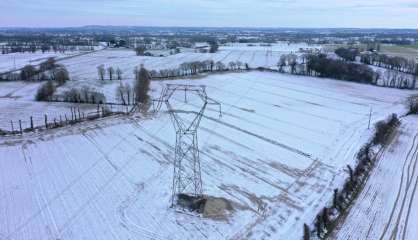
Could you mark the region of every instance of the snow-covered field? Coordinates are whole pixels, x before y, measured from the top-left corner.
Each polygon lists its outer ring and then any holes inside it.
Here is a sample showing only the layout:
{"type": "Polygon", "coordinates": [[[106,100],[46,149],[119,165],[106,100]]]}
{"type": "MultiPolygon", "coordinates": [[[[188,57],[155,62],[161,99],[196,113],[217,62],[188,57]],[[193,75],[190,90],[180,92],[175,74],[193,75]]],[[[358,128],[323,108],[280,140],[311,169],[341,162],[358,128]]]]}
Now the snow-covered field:
{"type": "Polygon", "coordinates": [[[181,64],[186,62],[212,60],[216,62],[221,60],[226,66],[230,62],[240,61],[247,64],[253,68],[260,67],[275,68],[280,57],[283,54],[293,53],[300,54],[299,49],[320,49],[321,46],[314,45],[278,43],[268,47],[257,44],[251,47],[246,44],[234,43],[221,46],[218,52],[213,54],[209,53],[201,53],[193,52],[192,49],[182,49],[181,53],[164,57],[155,57],[137,56],[133,50],[129,49],[108,49],[89,54],[59,61],[59,63],[65,65],[70,73],[71,80],[63,87],[58,91],[61,92],[73,88],[81,89],[82,87],[87,86],[105,94],[108,102],[113,102],[117,101],[115,98],[116,88],[120,85],[120,81],[98,80],[97,66],[102,65],[106,68],[110,67],[122,69],[123,75],[123,83],[130,83],[133,87],[134,69],[142,64],[149,70],[155,70],[176,68],[181,64]]]}
{"type": "Polygon", "coordinates": [[[83,53],[79,51],[71,51],[64,53],[45,52],[45,54],[39,51],[35,53],[16,53],[4,54],[0,54],[0,73],[9,71],[21,68],[29,64],[33,65],[37,65],[51,57],[57,58],[58,59],[76,55],[83,53]]]}
{"type": "MultiPolygon", "coordinates": [[[[206,53],[196,53],[189,49],[183,49],[182,53],[165,57],[151,57],[137,56],[133,50],[129,49],[110,49],[74,56],[70,58],[65,58],[66,55],[50,53],[19,53],[0,55],[0,63],[4,65],[3,69],[0,64],[0,70],[10,70],[9,65],[13,63],[13,59],[16,58],[16,64],[17,68],[22,67],[27,63],[38,64],[50,57],[64,58],[58,61],[67,67],[70,73],[71,79],[66,85],[58,89],[58,93],[74,88],[80,88],[87,86],[105,94],[108,102],[117,102],[116,93],[116,89],[120,83],[119,81],[102,81],[98,80],[97,67],[102,64],[106,67],[120,68],[123,72],[123,83],[130,83],[133,87],[133,69],[143,63],[149,70],[154,70],[172,68],[178,67],[182,62],[201,61],[211,59],[215,61],[221,61],[227,64],[232,61],[240,61],[244,63],[248,63],[251,67],[274,67],[276,64],[281,54],[299,51],[300,48],[320,48],[320,46],[310,46],[303,44],[294,44],[280,43],[274,44],[270,47],[261,46],[257,44],[251,47],[241,43],[223,45],[218,52],[214,54],[206,53]]],[[[29,117],[33,115],[36,125],[41,125],[44,121],[44,114],[47,114],[51,119],[55,118],[59,119],[59,115],[69,114],[69,107],[75,106],[72,104],[46,104],[33,101],[37,90],[40,84],[36,83],[32,84],[16,83],[0,83],[0,98],[1,104],[4,108],[3,112],[0,116],[0,128],[4,129],[11,130],[11,121],[17,122],[21,119],[25,128],[30,125],[29,117]]],[[[79,52],[72,52],[71,54],[76,54],[79,52]]]]}
{"type": "Polygon", "coordinates": [[[23,129],[30,127],[30,117],[33,117],[34,126],[43,126],[45,121],[44,115],[46,114],[49,122],[51,122],[55,119],[59,120],[60,118],[65,119],[65,115],[70,118],[71,114],[70,107],[75,107],[80,108],[80,111],[87,113],[95,110],[95,106],[89,105],[82,105],[67,103],[55,103],[39,102],[35,101],[35,95],[37,90],[42,83],[14,82],[0,82],[0,129],[11,131],[12,129],[12,125],[11,120],[13,123],[13,129],[16,130],[19,128],[19,120],[21,120],[23,129]]]}
{"type": "MultiPolygon", "coordinates": [[[[403,101],[411,92],[332,80],[303,77],[271,73],[252,72],[216,75],[197,80],[168,81],[171,83],[207,84],[207,95],[223,103],[223,117],[219,120],[214,108],[209,108],[202,121],[199,133],[204,190],[206,194],[226,198],[233,202],[235,212],[225,220],[213,220],[179,213],[170,208],[172,165],[174,154],[175,133],[168,116],[164,111],[150,118],[127,118],[117,117],[51,131],[18,137],[0,139],[0,239],[209,239],[301,239],[303,222],[311,223],[316,214],[332,196],[332,189],[341,184],[346,177],[344,166],[354,162],[356,153],[372,132],[367,129],[369,109],[373,106],[373,123],[394,112],[402,113],[404,109],[403,101]]],[[[158,91],[164,82],[153,82],[154,96],[158,96],[158,91]]]]}
{"type": "Polygon", "coordinates": [[[320,48],[320,46],[310,46],[302,44],[287,44],[281,43],[279,44],[273,44],[271,48],[260,46],[249,47],[245,44],[232,44],[220,47],[218,52],[213,54],[209,53],[199,53],[187,51],[165,57],[155,57],[137,56],[133,50],[129,49],[109,49],[86,55],[61,61],[59,62],[65,65],[68,69],[73,80],[79,81],[81,80],[94,81],[98,79],[97,66],[102,64],[106,67],[120,68],[124,74],[124,79],[132,79],[134,75],[134,68],[142,64],[149,70],[155,70],[176,68],[182,63],[186,62],[210,60],[216,61],[220,61],[226,64],[232,61],[240,61],[243,63],[248,63],[250,67],[275,67],[281,55],[292,52],[298,52],[300,48],[320,48]]]}
{"type": "Polygon", "coordinates": [[[402,124],[397,135],[390,146],[384,150],[376,167],[373,171],[367,184],[354,205],[351,209],[349,214],[337,234],[336,239],[346,240],[351,239],[418,239],[418,201],[417,197],[418,175],[417,169],[418,157],[418,117],[407,117],[402,120],[402,124]]]}

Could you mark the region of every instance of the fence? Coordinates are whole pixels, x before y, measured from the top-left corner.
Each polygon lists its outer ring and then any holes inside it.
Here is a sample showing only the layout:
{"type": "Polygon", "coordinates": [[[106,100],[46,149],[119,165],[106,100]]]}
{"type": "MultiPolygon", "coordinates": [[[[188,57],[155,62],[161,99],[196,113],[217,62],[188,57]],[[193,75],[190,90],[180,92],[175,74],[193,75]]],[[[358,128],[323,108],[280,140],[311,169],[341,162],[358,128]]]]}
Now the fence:
{"type": "Polygon", "coordinates": [[[0,135],[21,135],[25,133],[32,132],[41,131],[43,130],[57,128],[82,122],[89,121],[113,115],[124,114],[130,114],[134,110],[134,106],[111,104],[99,104],[95,105],[89,104],[91,108],[93,105],[95,109],[91,112],[92,108],[88,111],[79,110],[81,105],[86,105],[88,104],[81,104],[77,107],[70,107],[70,111],[67,113],[60,114],[53,117],[48,116],[48,114],[44,114],[42,123],[39,123],[39,117],[37,122],[34,121],[34,117],[32,116],[29,117],[29,121],[22,121],[22,119],[16,120],[10,120],[10,129],[0,129],[0,135]]]}

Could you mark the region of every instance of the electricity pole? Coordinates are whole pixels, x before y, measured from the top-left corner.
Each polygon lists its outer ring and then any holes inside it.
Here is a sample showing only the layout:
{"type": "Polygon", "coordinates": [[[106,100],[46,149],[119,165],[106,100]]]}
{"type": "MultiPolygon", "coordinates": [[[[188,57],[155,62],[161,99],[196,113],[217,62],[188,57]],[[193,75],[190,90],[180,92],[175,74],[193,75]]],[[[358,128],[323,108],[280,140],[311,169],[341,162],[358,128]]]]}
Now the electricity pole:
{"type": "Polygon", "coordinates": [[[157,102],[157,106],[155,110],[159,111],[163,102],[165,103],[176,133],[176,137],[174,163],[172,185],[172,206],[176,205],[176,197],[180,194],[186,194],[195,197],[202,196],[203,192],[202,183],[200,158],[199,154],[198,139],[197,131],[204,113],[208,105],[218,105],[221,117],[221,107],[220,103],[212,99],[207,96],[205,86],[174,84],[167,84],[163,90],[162,95],[158,100],[152,102],[157,102]],[[190,99],[191,95],[195,95],[194,97],[201,100],[202,106],[194,106],[199,110],[184,110],[184,106],[180,109],[173,106],[173,102],[183,98],[184,93],[184,103],[188,105],[187,99],[190,99]],[[177,92],[179,99],[174,99],[177,92]]]}

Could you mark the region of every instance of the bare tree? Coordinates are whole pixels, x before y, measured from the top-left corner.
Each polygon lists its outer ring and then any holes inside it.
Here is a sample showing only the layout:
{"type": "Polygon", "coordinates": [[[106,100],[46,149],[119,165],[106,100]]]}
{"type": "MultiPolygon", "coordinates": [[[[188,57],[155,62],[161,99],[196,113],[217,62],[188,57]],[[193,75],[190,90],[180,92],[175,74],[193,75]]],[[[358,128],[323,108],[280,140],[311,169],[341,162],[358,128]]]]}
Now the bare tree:
{"type": "Polygon", "coordinates": [[[108,67],[107,70],[109,76],[109,80],[113,80],[113,76],[115,72],[114,68],[112,67],[108,67]]]}
{"type": "Polygon", "coordinates": [[[122,74],[123,74],[122,70],[118,67],[116,70],[117,78],[118,80],[122,80],[122,74]]]}
{"type": "Polygon", "coordinates": [[[104,77],[106,72],[104,66],[105,65],[101,65],[97,67],[99,78],[100,80],[104,81],[104,77]]]}
{"type": "Polygon", "coordinates": [[[228,64],[230,70],[234,70],[236,65],[236,63],[232,61],[228,63],[228,64]]]}
{"type": "Polygon", "coordinates": [[[283,73],[284,72],[284,68],[286,65],[286,59],[287,59],[286,55],[281,55],[278,63],[278,68],[279,72],[283,73]]]}
{"type": "Polygon", "coordinates": [[[41,72],[44,72],[45,71],[54,69],[57,65],[55,59],[51,57],[52,58],[49,58],[44,62],[41,63],[39,68],[41,72]]]}
{"type": "Polygon", "coordinates": [[[243,66],[243,63],[240,61],[236,61],[236,63],[235,63],[239,71],[240,69],[241,71],[241,67],[243,66]]]}
{"type": "Polygon", "coordinates": [[[65,67],[63,66],[56,69],[54,69],[53,74],[54,78],[57,82],[59,86],[63,85],[67,81],[70,79],[69,74],[69,73],[65,67]]]}
{"type": "Polygon", "coordinates": [[[50,101],[56,89],[52,81],[49,81],[40,86],[40,87],[37,91],[36,96],[36,100],[39,101],[50,101]]]}
{"type": "Polygon", "coordinates": [[[143,56],[145,54],[146,48],[144,45],[143,45],[136,47],[135,50],[137,56],[143,56]]]}
{"type": "Polygon", "coordinates": [[[125,104],[126,106],[127,102],[125,98],[125,89],[124,85],[121,84],[117,87],[116,92],[116,98],[121,101],[124,106],[125,104]]]}
{"type": "Polygon", "coordinates": [[[20,74],[21,80],[33,80],[33,78],[37,73],[37,71],[35,67],[31,65],[27,65],[23,67],[20,74]]]}
{"type": "Polygon", "coordinates": [[[287,61],[291,69],[291,74],[294,74],[296,69],[297,61],[297,56],[294,54],[289,54],[287,57],[287,61]]]}
{"type": "Polygon", "coordinates": [[[81,102],[89,102],[90,98],[90,87],[87,86],[83,86],[81,89],[80,94],[80,98],[81,102]]]}
{"type": "Polygon", "coordinates": [[[125,91],[127,99],[128,106],[129,105],[132,103],[134,103],[134,95],[132,87],[130,84],[126,83],[125,86],[125,91]]]}
{"type": "Polygon", "coordinates": [[[218,71],[222,71],[225,70],[226,67],[225,64],[220,61],[219,61],[215,63],[216,67],[216,68],[218,71]]]}
{"type": "Polygon", "coordinates": [[[136,75],[136,81],[134,90],[136,98],[136,103],[141,103],[143,106],[147,104],[149,100],[149,97],[148,92],[150,88],[150,76],[148,71],[141,65],[140,69],[136,75]]]}
{"type": "Polygon", "coordinates": [[[125,84],[120,84],[117,89],[116,91],[117,97],[117,99],[121,101],[123,105],[130,105],[132,101],[132,87],[127,83],[125,84]]]}

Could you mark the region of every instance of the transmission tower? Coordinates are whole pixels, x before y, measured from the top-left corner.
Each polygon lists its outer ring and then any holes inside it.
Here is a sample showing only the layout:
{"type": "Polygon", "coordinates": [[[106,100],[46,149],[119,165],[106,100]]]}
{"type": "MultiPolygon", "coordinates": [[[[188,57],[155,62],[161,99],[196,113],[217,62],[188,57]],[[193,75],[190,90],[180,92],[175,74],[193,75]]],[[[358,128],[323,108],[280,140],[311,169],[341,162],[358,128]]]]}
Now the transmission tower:
{"type": "Polygon", "coordinates": [[[219,110],[220,118],[222,113],[220,103],[208,97],[206,91],[206,87],[201,85],[167,84],[162,93],[161,98],[152,101],[156,103],[155,110],[159,111],[163,103],[165,103],[176,133],[176,138],[174,162],[174,167],[172,183],[172,206],[175,205],[178,194],[186,194],[195,197],[200,197],[203,193],[202,185],[201,168],[198,144],[198,130],[201,120],[208,105],[215,105],[219,106],[219,110]],[[189,103],[187,99],[194,100],[199,99],[198,103],[189,103]],[[178,108],[174,106],[180,102],[187,103],[178,108]]]}

